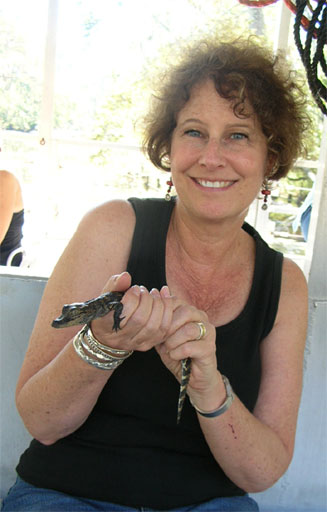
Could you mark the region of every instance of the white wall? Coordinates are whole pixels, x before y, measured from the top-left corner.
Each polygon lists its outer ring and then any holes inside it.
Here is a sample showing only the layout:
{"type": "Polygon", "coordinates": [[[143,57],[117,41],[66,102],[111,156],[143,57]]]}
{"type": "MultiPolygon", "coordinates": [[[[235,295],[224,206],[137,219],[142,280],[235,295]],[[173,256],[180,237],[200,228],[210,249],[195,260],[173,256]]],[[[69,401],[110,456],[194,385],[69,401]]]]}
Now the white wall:
{"type": "Polygon", "coordinates": [[[0,497],[2,497],[15,480],[15,467],[18,461],[18,456],[27,446],[31,438],[24,426],[15,408],[15,388],[19,372],[27,346],[29,337],[33,327],[35,317],[46,280],[44,279],[17,275],[3,274],[0,278],[0,375],[1,382],[0,401],[0,497]]]}

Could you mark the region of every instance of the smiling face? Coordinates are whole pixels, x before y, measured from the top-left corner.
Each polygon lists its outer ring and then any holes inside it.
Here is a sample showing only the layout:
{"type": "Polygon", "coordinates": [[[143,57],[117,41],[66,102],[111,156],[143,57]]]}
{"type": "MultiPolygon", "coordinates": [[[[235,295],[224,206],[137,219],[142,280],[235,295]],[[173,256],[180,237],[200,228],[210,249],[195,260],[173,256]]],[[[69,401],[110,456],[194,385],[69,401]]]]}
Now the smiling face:
{"type": "Polygon", "coordinates": [[[237,117],[233,111],[232,104],[218,94],[212,81],[208,80],[193,89],[190,99],[177,116],[177,124],[172,136],[170,158],[172,178],[180,200],[185,208],[197,216],[204,216],[208,219],[220,219],[228,217],[244,217],[249,206],[257,196],[263,181],[268,162],[266,139],[254,114],[244,118],[237,117]]]}

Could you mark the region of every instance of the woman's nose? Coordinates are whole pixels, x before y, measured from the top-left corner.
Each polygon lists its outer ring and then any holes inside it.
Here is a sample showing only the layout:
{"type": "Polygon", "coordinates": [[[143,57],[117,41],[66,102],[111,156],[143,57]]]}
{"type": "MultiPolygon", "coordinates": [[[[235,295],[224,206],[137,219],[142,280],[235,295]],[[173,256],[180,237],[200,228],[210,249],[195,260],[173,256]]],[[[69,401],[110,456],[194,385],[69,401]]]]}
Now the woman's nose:
{"type": "Polygon", "coordinates": [[[199,161],[200,164],[206,166],[206,168],[215,170],[218,167],[224,166],[226,163],[226,159],[224,155],[224,150],[220,141],[216,139],[210,139],[202,149],[199,161]]]}

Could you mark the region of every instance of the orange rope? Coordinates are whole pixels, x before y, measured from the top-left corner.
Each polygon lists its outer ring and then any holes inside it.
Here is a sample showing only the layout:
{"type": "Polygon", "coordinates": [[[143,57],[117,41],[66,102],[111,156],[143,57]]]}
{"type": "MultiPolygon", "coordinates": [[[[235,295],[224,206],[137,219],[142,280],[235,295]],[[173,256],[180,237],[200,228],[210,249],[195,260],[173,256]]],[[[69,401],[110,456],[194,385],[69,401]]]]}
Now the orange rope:
{"type": "MultiPolygon", "coordinates": [[[[238,0],[240,4],[247,5],[245,6],[252,7],[262,7],[270,5],[277,2],[279,0],[238,0]]],[[[289,8],[295,15],[297,11],[296,4],[296,0],[284,0],[285,4],[289,8]]],[[[310,22],[307,17],[303,15],[301,19],[301,24],[305,30],[309,30],[308,29],[310,22]]],[[[309,0],[307,2],[307,6],[312,13],[313,10],[309,0]]],[[[316,37],[315,33],[313,37],[316,37]]]]}
{"type": "MultiPolygon", "coordinates": [[[[291,10],[295,15],[297,11],[296,4],[291,0],[284,0],[285,3],[290,10],[291,10]]],[[[301,24],[305,30],[309,30],[308,29],[310,22],[307,17],[303,15],[301,19],[301,24]]],[[[312,8],[309,1],[307,1],[307,5],[311,11],[312,13],[312,8]]]]}

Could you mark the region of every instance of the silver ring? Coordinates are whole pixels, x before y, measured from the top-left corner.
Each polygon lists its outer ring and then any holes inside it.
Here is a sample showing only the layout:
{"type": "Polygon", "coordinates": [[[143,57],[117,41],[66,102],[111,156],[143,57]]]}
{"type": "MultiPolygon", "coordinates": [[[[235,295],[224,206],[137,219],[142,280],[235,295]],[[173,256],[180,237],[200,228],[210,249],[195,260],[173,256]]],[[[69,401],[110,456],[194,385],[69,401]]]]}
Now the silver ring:
{"type": "Polygon", "coordinates": [[[204,338],[206,334],[206,328],[204,324],[205,323],[200,322],[196,322],[196,324],[199,328],[200,331],[198,337],[194,339],[197,341],[200,340],[204,338]]]}

